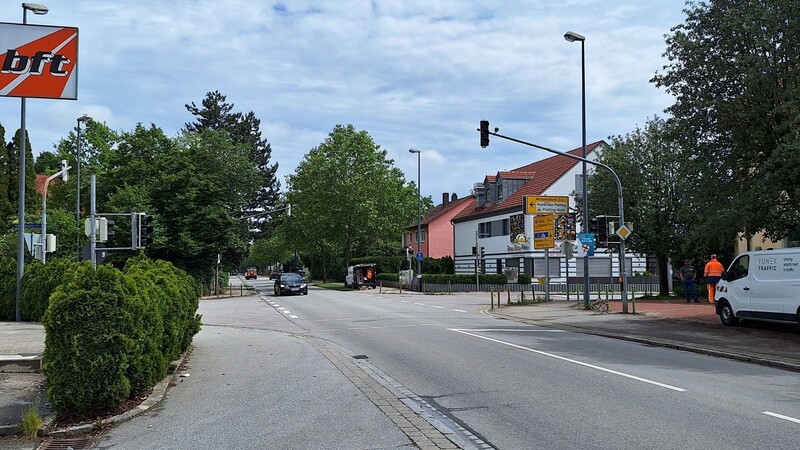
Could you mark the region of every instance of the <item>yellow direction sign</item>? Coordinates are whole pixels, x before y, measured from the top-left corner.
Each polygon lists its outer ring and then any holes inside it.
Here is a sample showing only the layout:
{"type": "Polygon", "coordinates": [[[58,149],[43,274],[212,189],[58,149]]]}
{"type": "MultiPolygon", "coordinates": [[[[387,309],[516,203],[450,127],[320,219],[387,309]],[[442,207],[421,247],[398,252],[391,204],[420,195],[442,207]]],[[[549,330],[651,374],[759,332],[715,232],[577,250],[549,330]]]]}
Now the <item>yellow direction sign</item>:
{"type": "Polygon", "coordinates": [[[523,213],[529,215],[545,213],[568,213],[569,200],[569,196],[541,196],[527,195],[523,197],[523,213]]]}
{"type": "Polygon", "coordinates": [[[555,225],[554,214],[545,214],[543,215],[536,215],[534,218],[534,249],[551,249],[555,247],[554,232],[555,225]]]}

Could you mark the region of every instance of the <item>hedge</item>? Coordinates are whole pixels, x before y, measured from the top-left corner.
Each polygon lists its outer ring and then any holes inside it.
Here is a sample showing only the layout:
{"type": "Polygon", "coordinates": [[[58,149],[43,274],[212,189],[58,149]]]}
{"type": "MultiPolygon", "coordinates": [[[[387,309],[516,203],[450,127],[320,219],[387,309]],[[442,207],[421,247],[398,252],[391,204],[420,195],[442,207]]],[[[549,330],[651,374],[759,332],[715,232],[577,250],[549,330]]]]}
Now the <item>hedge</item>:
{"type": "Polygon", "coordinates": [[[16,287],[17,267],[15,259],[0,256],[0,319],[12,321],[16,319],[16,287]]]}
{"type": "Polygon", "coordinates": [[[23,320],[40,322],[49,304],[49,298],[56,288],[65,282],[77,267],[78,263],[62,259],[42,264],[38,260],[26,265],[22,283],[21,315],[23,320]]]}
{"type": "Polygon", "coordinates": [[[144,393],[165,375],[169,363],[189,347],[192,338],[200,329],[200,316],[195,313],[199,302],[193,279],[186,273],[163,261],[153,261],[141,256],[129,260],[123,272],[107,265],[93,269],[89,262],[80,263],[52,295],[49,306],[42,319],[46,334],[43,372],[46,377],[48,400],[60,415],[87,416],[112,410],[130,396],[144,393]]]}
{"type": "MultiPolygon", "coordinates": [[[[442,275],[432,274],[422,274],[422,281],[425,283],[440,284],[475,284],[476,279],[475,275],[467,274],[442,275]]],[[[479,274],[479,280],[481,284],[490,284],[503,285],[507,284],[507,277],[503,274],[479,274]]]]}

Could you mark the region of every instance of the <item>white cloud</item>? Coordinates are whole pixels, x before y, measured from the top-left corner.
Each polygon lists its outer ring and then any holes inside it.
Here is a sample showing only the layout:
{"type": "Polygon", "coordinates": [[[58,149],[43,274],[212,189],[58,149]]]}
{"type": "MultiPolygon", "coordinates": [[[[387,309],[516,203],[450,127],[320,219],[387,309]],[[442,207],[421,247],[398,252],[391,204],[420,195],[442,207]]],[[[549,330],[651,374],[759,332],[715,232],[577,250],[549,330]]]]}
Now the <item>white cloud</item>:
{"type": "MultiPolygon", "coordinates": [[[[321,143],[336,124],[350,124],[369,132],[411,180],[416,180],[416,159],[406,151],[410,146],[423,150],[422,193],[440,202],[442,191],[464,195],[485,176],[551,155],[495,138],[488,149],[479,148],[476,127],[483,118],[510,135],[564,151],[580,146],[580,43],[567,43],[562,35],[570,30],[586,35],[587,140],[591,141],[629,132],[672,102],[648,81],[663,64],[664,34],[683,21],[683,0],[644,2],[633,0],[568,0],[563,2],[420,0],[384,2],[358,0],[257,2],[196,0],[152,1],[48,0],[49,15],[28,17],[30,23],[80,27],[79,101],[29,100],[28,128],[35,151],[48,150],[75,127],[75,119],[86,112],[117,130],[130,130],[137,122],[157,124],[172,136],[192,119],[183,105],[200,102],[208,91],[219,90],[241,111],[254,111],[262,122],[262,132],[271,144],[281,180],[295,169],[307,151],[321,143]]],[[[0,122],[5,126],[7,139],[19,125],[19,102],[8,97],[0,100],[0,122]]],[[[1,4],[0,21],[20,22],[20,4],[1,4]]]]}

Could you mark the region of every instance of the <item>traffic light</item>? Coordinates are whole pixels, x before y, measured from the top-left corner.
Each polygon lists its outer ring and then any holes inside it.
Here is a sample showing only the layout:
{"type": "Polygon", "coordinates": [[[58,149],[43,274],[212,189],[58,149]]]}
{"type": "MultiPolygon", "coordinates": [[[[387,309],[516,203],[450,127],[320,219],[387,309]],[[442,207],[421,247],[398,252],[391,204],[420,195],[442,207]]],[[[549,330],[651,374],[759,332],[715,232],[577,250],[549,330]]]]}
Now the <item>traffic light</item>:
{"type": "Polygon", "coordinates": [[[144,213],[140,213],[138,223],[138,248],[142,249],[146,247],[152,243],[153,239],[152,235],[153,231],[153,227],[152,223],[153,219],[153,216],[144,213]]]}
{"type": "Polygon", "coordinates": [[[608,225],[607,216],[597,216],[597,236],[598,242],[604,243],[608,241],[608,225]]]}
{"type": "Polygon", "coordinates": [[[480,120],[480,144],[482,148],[488,147],[489,143],[489,124],[488,120],[480,120]]]}
{"type": "Polygon", "coordinates": [[[111,237],[115,235],[114,227],[115,225],[115,221],[104,217],[97,218],[98,234],[97,242],[105,242],[111,237]]]}
{"type": "Polygon", "coordinates": [[[591,233],[597,234],[598,228],[598,223],[597,218],[589,218],[588,228],[588,232],[591,233]]]}

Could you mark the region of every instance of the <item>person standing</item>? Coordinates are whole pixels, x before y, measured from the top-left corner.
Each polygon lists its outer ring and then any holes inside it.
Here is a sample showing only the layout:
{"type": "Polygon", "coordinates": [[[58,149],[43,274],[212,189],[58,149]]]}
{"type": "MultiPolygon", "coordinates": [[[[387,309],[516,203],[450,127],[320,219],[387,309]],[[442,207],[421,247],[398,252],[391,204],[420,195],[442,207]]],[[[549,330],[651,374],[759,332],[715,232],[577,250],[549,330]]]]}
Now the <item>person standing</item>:
{"type": "Polygon", "coordinates": [[[711,260],[705,265],[704,276],[707,286],[709,303],[714,303],[715,299],[715,293],[716,287],[722,276],[724,269],[723,265],[717,260],[717,255],[712,253],[711,260]]]}
{"type": "Polygon", "coordinates": [[[680,270],[680,279],[682,280],[684,287],[684,294],[686,303],[690,303],[693,298],[695,303],[699,303],[698,294],[695,283],[696,271],[688,259],[684,261],[684,266],[680,270]]]}

